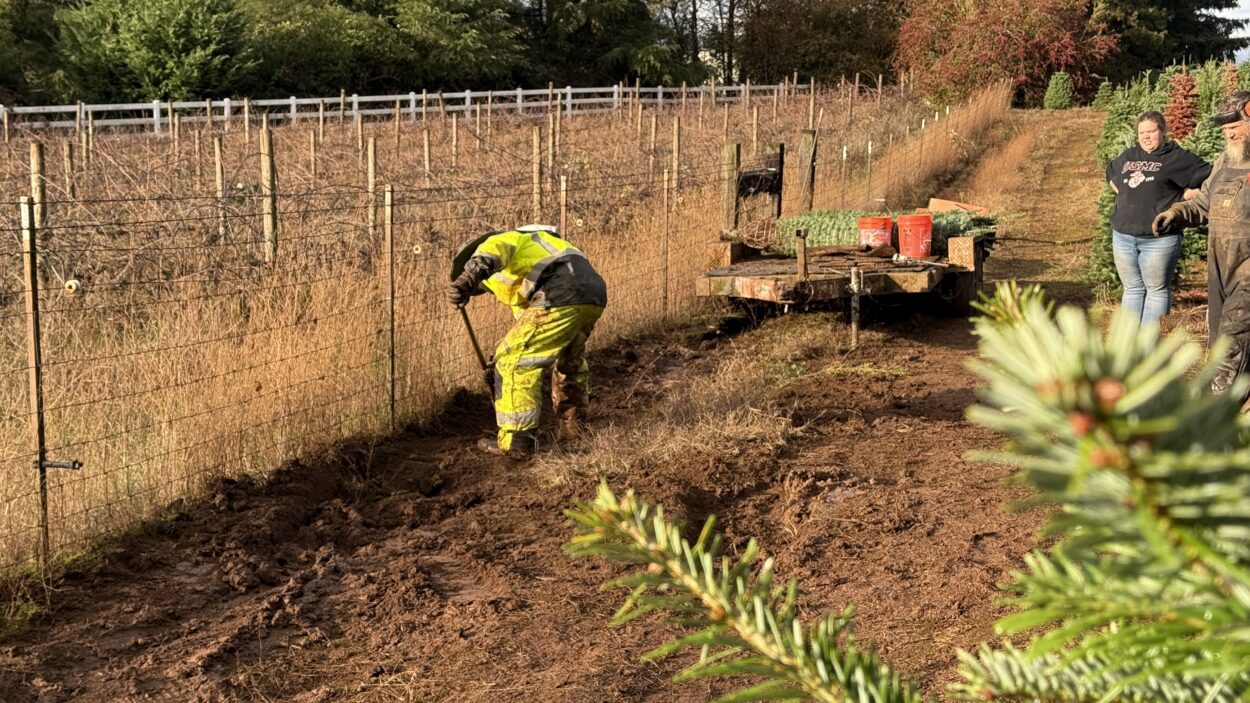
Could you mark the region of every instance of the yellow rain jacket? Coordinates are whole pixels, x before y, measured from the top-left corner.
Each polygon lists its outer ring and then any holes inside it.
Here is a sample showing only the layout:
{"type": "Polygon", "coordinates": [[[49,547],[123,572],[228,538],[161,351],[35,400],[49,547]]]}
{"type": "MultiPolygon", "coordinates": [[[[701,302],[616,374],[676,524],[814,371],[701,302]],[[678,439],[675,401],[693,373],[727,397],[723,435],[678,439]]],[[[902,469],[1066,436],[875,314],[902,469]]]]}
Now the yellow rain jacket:
{"type": "Polygon", "coordinates": [[[479,259],[488,264],[492,273],[482,284],[501,301],[512,308],[515,318],[529,307],[556,307],[568,305],[606,305],[606,285],[580,250],[549,232],[528,226],[491,236],[478,247],[470,260],[479,259]]]}

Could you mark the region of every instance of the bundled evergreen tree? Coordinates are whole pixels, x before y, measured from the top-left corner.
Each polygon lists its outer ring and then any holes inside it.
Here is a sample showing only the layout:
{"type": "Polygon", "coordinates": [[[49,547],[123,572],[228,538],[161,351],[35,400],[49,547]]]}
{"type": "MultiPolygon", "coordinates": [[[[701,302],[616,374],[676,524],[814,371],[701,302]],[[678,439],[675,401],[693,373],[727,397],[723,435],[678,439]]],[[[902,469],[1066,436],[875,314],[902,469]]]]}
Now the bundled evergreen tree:
{"type": "Polygon", "coordinates": [[[1171,136],[1178,141],[1186,138],[1194,129],[1197,123],[1197,84],[1194,78],[1185,72],[1170,80],[1168,103],[1163,113],[1171,136]]]}
{"type": "MultiPolygon", "coordinates": [[[[1214,366],[1197,343],[1117,314],[1108,327],[1076,307],[1054,311],[1038,290],[1003,284],[975,324],[981,349],[976,368],[987,384],[969,418],[1008,437],[1006,449],[982,457],[1015,465],[1041,501],[1055,505],[1047,530],[1054,540],[1048,550],[1031,553],[1006,587],[1018,612],[997,623],[1001,635],[1033,634],[1022,649],[1007,643],[961,654],[963,681],[949,689],[953,697],[977,701],[1202,701],[1231,703],[1250,695],[1250,467],[1250,443],[1236,394],[1212,395],[1208,389],[1214,366]]],[[[595,500],[569,512],[578,529],[567,550],[576,555],[596,555],[643,567],[612,582],[633,591],[614,619],[620,624],[654,612],[667,613],[692,632],[647,654],[653,659],[691,648],[699,655],[679,677],[751,676],[754,683],[720,701],[802,700],[852,702],[920,701],[916,686],[854,640],[849,611],[803,620],[795,604],[796,584],[775,585],[771,559],[758,563],[759,546],[753,540],[736,560],[724,556],[711,518],[693,543],[658,510],[631,494],[619,498],[604,485],[595,500]]]]}

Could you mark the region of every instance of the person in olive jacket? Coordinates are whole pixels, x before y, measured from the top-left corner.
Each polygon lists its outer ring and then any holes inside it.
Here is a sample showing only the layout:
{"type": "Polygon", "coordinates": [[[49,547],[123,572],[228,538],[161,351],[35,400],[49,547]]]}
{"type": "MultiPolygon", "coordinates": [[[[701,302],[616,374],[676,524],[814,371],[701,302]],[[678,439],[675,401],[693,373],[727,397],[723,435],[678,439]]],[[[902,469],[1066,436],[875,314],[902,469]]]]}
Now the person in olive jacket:
{"type": "Polygon", "coordinates": [[[1154,324],[1170,310],[1172,281],[1181,252],[1181,228],[1175,228],[1156,233],[1152,232],[1152,220],[1175,203],[1192,198],[1211,172],[1211,166],[1199,157],[1170,141],[1164,116],[1156,111],[1147,111],[1137,118],[1137,144],[1125,150],[1107,166],[1107,179],[1116,193],[1115,208],[1111,217],[1113,254],[1116,268],[1123,287],[1122,306],[1125,313],[1135,315],[1141,324],[1154,324]]]}
{"type": "MultiPolygon", "coordinates": [[[[1221,127],[1225,141],[1225,150],[1216,161],[1211,176],[1203,184],[1197,196],[1190,200],[1176,203],[1155,218],[1153,227],[1160,232],[1206,223],[1208,227],[1207,259],[1208,281],[1208,339],[1211,344],[1222,338],[1228,344],[1211,380],[1211,390],[1221,393],[1231,391],[1237,379],[1250,370],[1250,111],[1250,92],[1234,91],[1224,99],[1210,120],[1221,127]]],[[[1239,399],[1244,405],[1250,398],[1250,385],[1242,385],[1239,391],[1239,399]]]]}

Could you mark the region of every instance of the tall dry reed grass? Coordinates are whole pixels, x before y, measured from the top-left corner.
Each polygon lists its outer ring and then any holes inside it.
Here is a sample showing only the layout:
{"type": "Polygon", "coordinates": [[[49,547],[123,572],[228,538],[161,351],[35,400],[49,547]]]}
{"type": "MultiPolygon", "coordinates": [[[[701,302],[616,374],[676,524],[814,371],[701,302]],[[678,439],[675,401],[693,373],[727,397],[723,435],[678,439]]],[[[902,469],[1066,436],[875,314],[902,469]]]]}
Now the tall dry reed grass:
{"type": "MultiPolygon", "coordinates": [[[[695,306],[694,279],[709,266],[716,241],[720,146],[725,139],[744,142],[749,167],[753,131],[759,157],[770,143],[785,142],[793,155],[809,118],[807,96],[796,96],[773,109],[770,99],[758,103],[760,123],[752,128],[752,111],[743,105],[659,113],[652,146],[652,112],[570,116],[559,124],[559,150],[550,150],[553,121],[545,116],[495,116],[477,132],[474,120],[456,124],[458,154],[451,151],[452,120],[432,115],[426,122],[370,123],[364,131],[377,140],[377,188],[370,199],[365,158],[354,125],[331,120],[322,140],[311,122],[274,129],[280,226],[276,262],[262,264],[257,128],[246,140],[240,124],[203,135],[183,128],[179,141],[145,134],[97,134],[89,166],[80,150],[67,172],[57,134],[26,134],[0,148],[0,225],[13,237],[0,260],[0,467],[0,564],[11,569],[30,563],[38,544],[39,526],[27,367],[17,199],[30,192],[29,139],[45,140],[47,219],[38,235],[44,283],[40,296],[48,456],[83,461],[82,471],[53,471],[48,495],[52,552],[66,556],[200,488],[214,477],[267,470],[349,436],[383,434],[389,430],[389,359],[394,353],[396,424],[419,423],[440,413],[458,388],[476,383],[475,361],[458,316],[442,298],[451,254],[472,234],[532,222],[531,157],[533,127],[542,131],[542,221],[558,219],[559,175],[568,179],[567,237],[588,254],[609,284],[611,303],[593,341],[602,346],[695,306]],[[394,187],[395,346],[389,345],[381,186],[394,187]],[[678,116],[682,127],[678,179],[665,217],[661,171],[673,163],[671,135],[678,116]],[[223,139],[226,196],[216,196],[212,137],[223,139]],[[426,129],[432,146],[430,171],[423,165],[426,129]]],[[[959,157],[958,141],[1006,114],[1009,93],[997,87],[932,123],[932,111],[906,96],[854,99],[837,91],[818,96],[823,115],[816,206],[871,207],[906,184],[948,167],[959,157]],[[870,168],[865,147],[871,139],[876,151],[870,168]]],[[[489,345],[510,323],[501,306],[475,302],[469,309],[478,335],[489,345]]],[[[789,189],[785,211],[797,208],[797,193],[789,189]]],[[[798,183],[792,157],[787,183],[798,183]]]]}

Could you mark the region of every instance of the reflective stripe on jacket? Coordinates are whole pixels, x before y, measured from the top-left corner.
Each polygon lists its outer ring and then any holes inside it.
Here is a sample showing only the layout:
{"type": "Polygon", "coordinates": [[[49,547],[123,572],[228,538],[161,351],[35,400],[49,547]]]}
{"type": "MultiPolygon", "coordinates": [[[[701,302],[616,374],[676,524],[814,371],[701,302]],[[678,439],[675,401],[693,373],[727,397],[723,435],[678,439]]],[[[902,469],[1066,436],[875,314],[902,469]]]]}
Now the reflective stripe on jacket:
{"type": "Polygon", "coordinates": [[[478,247],[472,257],[487,260],[493,274],[482,283],[501,301],[512,308],[515,316],[528,307],[554,307],[568,305],[606,305],[606,286],[582,252],[567,242],[545,231],[512,230],[491,236],[478,247]]]}

